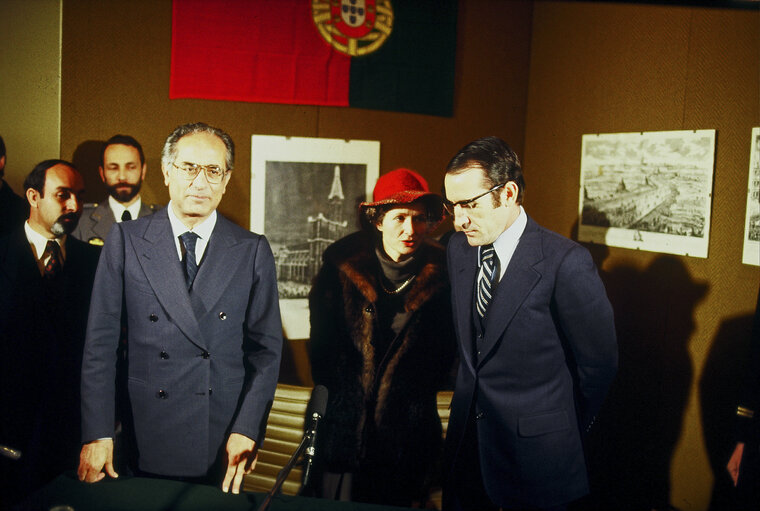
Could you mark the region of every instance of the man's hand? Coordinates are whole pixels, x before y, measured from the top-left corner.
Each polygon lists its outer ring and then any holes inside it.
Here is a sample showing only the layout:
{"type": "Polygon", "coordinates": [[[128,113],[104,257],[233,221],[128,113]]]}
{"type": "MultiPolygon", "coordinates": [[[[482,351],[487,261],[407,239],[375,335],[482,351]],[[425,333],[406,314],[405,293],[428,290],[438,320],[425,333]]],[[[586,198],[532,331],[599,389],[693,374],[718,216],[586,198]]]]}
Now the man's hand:
{"type": "Polygon", "coordinates": [[[735,487],[737,484],[740,471],[740,467],[743,454],[744,443],[742,442],[737,443],[735,448],[726,467],[733,482],[735,487]]]}
{"type": "Polygon", "coordinates": [[[257,456],[254,456],[255,446],[255,441],[239,433],[231,433],[228,440],[226,448],[228,466],[222,485],[222,491],[229,492],[231,486],[232,494],[238,494],[240,489],[244,474],[251,472],[255,466],[257,456]]]}
{"type": "Polygon", "coordinates": [[[113,439],[108,439],[100,439],[83,445],[80,455],[80,461],[77,473],[80,481],[85,481],[89,483],[97,482],[105,478],[106,473],[113,478],[119,477],[113,466],[113,439]],[[105,472],[102,471],[105,467],[105,472]]]}

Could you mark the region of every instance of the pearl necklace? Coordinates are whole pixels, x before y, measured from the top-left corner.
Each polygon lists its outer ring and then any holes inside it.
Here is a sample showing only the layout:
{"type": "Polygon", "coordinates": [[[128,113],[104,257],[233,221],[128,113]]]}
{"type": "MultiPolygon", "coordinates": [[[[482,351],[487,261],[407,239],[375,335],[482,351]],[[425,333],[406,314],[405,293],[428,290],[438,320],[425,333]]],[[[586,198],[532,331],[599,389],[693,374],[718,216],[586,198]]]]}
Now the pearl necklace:
{"type": "Polygon", "coordinates": [[[416,275],[413,275],[406,280],[396,288],[394,290],[390,290],[384,285],[382,276],[379,280],[380,284],[383,289],[387,294],[394,295],[399,293],[405,289],[416,277],[416,275]]]}

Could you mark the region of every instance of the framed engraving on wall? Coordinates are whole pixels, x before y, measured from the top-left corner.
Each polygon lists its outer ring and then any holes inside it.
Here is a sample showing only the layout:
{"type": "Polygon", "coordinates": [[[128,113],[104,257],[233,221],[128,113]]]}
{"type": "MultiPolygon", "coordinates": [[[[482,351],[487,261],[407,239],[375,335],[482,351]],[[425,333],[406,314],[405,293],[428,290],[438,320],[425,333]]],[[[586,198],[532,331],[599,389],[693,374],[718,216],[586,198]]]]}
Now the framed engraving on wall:
{"type": "Polygon", "coordinates": [[[708,253],[712,183],[714,168],[715,130],[696,130],[582,135],[582,145],[578,240],[626,248],[706,258],[708,253]]]}
{"type": "Polygon", "coordinates": [[[321,266],[323,250],[334,241],[358,229],[358,204],[369,197],[379,174],[380,141],[374,141],[253,135],[251,154],[251,181],[250,230],[265,234],[273,250],[276,267],[282,319],[285,336],[290,339],[307,339],[309,335],[308,295],[313,278],[321,266]]]}
{"type": "Polygon", "coordinates": [[[743,255],[743,264],[760,266],[760,127],[754,127],[752,130],[749,168],[746,213],[744,234],[743,255]]]}

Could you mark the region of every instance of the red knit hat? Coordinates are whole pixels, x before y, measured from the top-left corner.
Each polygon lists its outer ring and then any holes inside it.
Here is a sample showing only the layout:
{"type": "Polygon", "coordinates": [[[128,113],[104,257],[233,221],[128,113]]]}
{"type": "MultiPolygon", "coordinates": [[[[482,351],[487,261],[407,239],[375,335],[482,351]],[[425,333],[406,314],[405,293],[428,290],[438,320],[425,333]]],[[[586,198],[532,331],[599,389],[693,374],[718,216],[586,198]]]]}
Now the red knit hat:
{"type": "Polygon", "coordinates": [[[438,195],[429,191],[427,181],[420,175],[414,171],[404,168],[398,168],[383,175],[378,179],[373,191],[373,201],[360,203],[362,208],[387,204],[409,204],[423,197],[429,196],[440,199],[438,195]]]}

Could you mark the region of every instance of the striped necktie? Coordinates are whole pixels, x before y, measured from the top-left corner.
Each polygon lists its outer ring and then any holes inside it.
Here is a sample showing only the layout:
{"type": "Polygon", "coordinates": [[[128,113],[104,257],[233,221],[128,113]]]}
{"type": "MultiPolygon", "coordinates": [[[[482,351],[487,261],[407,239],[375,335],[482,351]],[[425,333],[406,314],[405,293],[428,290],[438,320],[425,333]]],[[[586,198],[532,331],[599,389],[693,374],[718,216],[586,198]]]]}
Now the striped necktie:
{"type": "Polygon", "coordinates": [[[480,270],[478,275],[477,296],[477,301],[476,306],[478,314],[481,320],[484,318],[489,304],[492,298],[495,280],[495,276],[498,269],[498,259],[493,246],[489,244],[481,247],[480,255],[481,263],[480,270]]]}
{"type": "Polygon", "coordinates": [[[196,233],[188,231],[180,235],[180,238],[185,249],[184,261],[184,265],[187,287],[189,291],[192,286],[193,282],[198,270],[195,251],[196,246],[196,242],[199,236],[196,233]]]}

